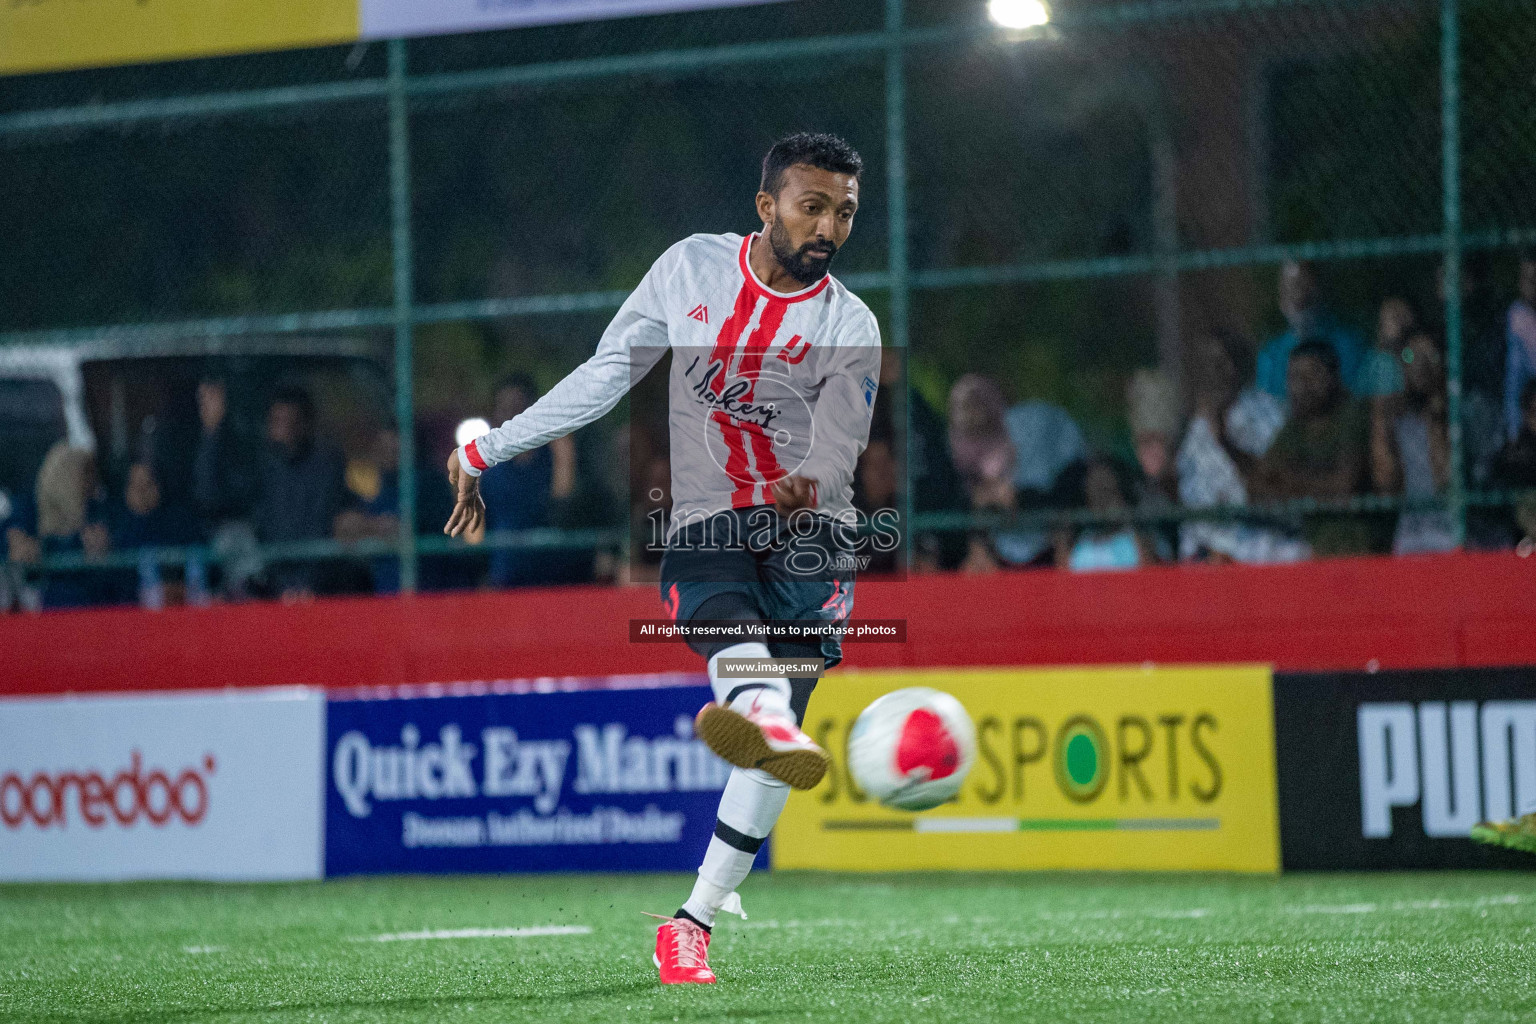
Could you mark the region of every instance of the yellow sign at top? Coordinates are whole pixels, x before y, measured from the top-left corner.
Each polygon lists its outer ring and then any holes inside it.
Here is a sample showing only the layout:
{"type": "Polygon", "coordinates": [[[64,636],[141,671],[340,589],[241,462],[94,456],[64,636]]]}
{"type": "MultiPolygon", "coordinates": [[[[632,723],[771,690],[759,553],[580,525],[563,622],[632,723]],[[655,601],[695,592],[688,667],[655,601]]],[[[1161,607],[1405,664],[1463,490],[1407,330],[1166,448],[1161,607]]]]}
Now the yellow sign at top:
{"type": "Polygon", "coordinates": [[[968,669],[839,674],[823,680],[811,701],[804,728],[834,755],[834,768],[815,790],[793,794],[773,836],[774,867],[840,870],[1011,869],[1221,870],[1272,872],[1280,867],[1270,669],[1258,665],[1160,668],[968,669]],[[916,815],[882,807],[858,790],[842,757],[851,724],[863,708],[883,693],[909,686],[925,686],[950,692],[967,708],[977,728],[978,758],[956,801],[916,815]]]}
{"type": "Polygon", "coordinates": [[[113,0],[5,0],[0,3],[0,74],[9,75],[74,68],[218,55],[249,51],[320,46],[355,40],[359,33],[359,0],[113,0]]]}

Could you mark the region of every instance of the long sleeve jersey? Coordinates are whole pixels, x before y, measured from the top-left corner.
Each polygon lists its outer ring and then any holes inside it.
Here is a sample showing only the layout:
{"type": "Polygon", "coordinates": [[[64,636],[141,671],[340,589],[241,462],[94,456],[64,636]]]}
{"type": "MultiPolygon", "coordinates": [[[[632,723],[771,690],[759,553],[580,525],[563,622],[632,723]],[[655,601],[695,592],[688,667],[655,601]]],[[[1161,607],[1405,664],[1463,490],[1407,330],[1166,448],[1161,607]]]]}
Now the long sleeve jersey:
{"type": "Polygon", "coordinates": [[[605,330],[595,353],[522,413],[458,450],[461,466],[472,475],[575,430],[607,413],[670,349],[669,416],[673,510],[668,535],[681,523],[724,510],[773,503],[772,483],[788,474],[816,480],[814,504],[819,513],[843,519],[850,517],[855,462],[867,444],[881,358],[878,324],[866,305],[829,275],[799,292],[780,293],[764,286],[746,259],[753,236],[697,234],[674,245],[657,260],[605,330]]]}

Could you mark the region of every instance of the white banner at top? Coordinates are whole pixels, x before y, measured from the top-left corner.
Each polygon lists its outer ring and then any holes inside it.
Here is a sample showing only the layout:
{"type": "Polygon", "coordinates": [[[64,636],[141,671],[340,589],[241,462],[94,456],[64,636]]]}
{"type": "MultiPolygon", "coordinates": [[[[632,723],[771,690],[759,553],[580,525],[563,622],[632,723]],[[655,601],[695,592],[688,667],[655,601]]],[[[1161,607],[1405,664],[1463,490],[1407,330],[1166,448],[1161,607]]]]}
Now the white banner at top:
{"type": "Polygon", "coordinates": [[[443,34],[582,21],[776,2],[783,0],[361,0],[361,37],[370,39],[443,34]]]}

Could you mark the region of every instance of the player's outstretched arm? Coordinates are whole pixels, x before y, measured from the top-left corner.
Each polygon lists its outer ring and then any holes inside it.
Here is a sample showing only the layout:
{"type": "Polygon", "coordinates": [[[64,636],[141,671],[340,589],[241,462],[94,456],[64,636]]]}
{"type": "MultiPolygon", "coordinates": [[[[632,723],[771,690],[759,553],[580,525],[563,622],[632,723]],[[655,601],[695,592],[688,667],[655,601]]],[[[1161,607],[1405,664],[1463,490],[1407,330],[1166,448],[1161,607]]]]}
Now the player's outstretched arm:
{"type": "Polygon", "coordinates": [[[455,505],[443,532],[452,538],[477,531],[484,525],[486,508],[479,489],[479,478],[464,471],[459,460],[459,454],[457,450],[449,456],[447,467],[449,481],[455,492],[455,505]]]}
{"type": "MultiPolygon", "coordinates": [[[[457,449],[449,469],[452,480],[464,476],[474,479],[491,467],[562,437],[609,412],[668,349],[666,286],[678,263],[679,243],[657,260],[635,291],[629,296],[603,334],[595,353],[517,416],[457,449]]],[[[458,484],[456,490],[461,505],[468,497],[458,484]]]]}

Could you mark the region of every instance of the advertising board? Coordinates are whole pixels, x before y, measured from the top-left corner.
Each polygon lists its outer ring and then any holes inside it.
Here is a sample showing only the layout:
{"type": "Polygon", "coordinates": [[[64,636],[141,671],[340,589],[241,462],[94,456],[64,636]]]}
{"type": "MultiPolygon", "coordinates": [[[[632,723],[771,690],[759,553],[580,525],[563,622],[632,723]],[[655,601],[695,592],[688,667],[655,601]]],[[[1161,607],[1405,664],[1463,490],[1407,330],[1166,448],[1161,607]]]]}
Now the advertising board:
{"type": "Polygon", "coordinates": [[[793,795],[773,837],[775,867],[850,870],[975,869],[1133,869],[1275,871],[1279,866],[1269,669],[1262,666],[1165,667],[1161,668],[959,669],[843,674],[823,682],[812,699],[806,729],[834,755],[834,769],[817,789],[793,795]],[[844,746],[854,718],[876,696],[906,686],[927,686],[950,692],[966,706],[977,728],[978,758],[956,802],[916,815],[882,808],[859,791],[845,769],[844,746]]]}
{"type": "Polygon", "coordinates": [[[83,880],[157,878],[244,880],[315,878],[322,872],[321,750],[326,702],[319,690],[283,689],[139,696],[31,698],[0,701],[0,880],[83,880]]]}
{"type": "Polygon", "coordinates": [[[1433,868],[1438,867],[1529,867],[1529,858],[1476,844],[1467,835],[1475,823],[1536,811],[1536,668],[1508,668],[1279,675],[1275,681],[1275,710],[1283,859],[1286,869],[1433,868]]]}
{"type": "Polygon", "coordinates": [[[332,700],[326,748],[326,874],[370,872],[639,871],[696,871],[713,830],[719,799],[730,769],[693,736],[693,716],[712,696],[707,685],[371,700],[332,700]]]}

